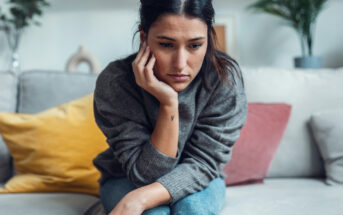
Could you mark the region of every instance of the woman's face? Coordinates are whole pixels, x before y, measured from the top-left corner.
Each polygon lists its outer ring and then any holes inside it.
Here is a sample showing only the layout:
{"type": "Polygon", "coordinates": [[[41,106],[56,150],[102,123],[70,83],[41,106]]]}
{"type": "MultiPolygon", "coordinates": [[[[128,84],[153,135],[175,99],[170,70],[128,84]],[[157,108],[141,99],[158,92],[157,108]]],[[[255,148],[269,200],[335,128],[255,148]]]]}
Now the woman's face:
{"type": "Polygon", "coordinates": [[[200,71],[207,49],[207,24],[200,19],[182,15],[175,15],[168,14],[159,17],[152,25],[149,30],[147,41],[150,48],[156,59],[156,62],[154,68],[154,73],[157,78],[171,86],[177,92],[181,91],[187,87],[200,71]]]}

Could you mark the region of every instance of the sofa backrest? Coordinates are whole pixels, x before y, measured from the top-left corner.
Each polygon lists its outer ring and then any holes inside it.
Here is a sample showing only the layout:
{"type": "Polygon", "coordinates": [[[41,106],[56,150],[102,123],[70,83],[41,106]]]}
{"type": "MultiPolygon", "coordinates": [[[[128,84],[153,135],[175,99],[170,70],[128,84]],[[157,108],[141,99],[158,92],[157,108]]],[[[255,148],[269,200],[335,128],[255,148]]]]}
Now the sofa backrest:
{"type": "MultiPolygon", "coordinates": [[[[0,112],[15,112],[17,103],[17,78],[15,74],[10,72],[0,72],[0,112]]],[[[0,183],[2,183],[6,181],[11,175],[11,159],[9,154],[8,149],[4,143],[2,138],[0,134],[0,183]]]]}
{"type": "MultiPolygon", "coordinates": [[[[12,111],[16,110],[19,113],[36,113],[47,109],[70,101],[74,99],[79,98],[88,94],[94,92],[97,75],[84,73],[72,73],[53,71],[33,70],[22,72],[17,78],[17,84],[13,84],[18,91],[18,96],[13,93],[7,93],[8,98],[7,100],[18,98],[16,103],[11,105],[12,111]]],[[[11,175],[15,174],[15,169],[12,164],[10,171],[11,175]]],[[[2,87],[0,82],[0,91],[2,87]]],[[[10,89],[8,85],[6,90],[10,89]]],[[[2,166],[0,170],[1,172],[3,167],[2,166]]]]}
{"type": "Polygon", "coordinates": [[[21,74],[19,77],[18,89],[19,87],[17,110],[18,113],[36,113],[57,105],[68,102],[74,99],[79,98],[94,91],[97,75],[84,73],[72,73],[52,71],[28,71],[21,74]]]}
{"type": "Polygon", "coordinates": [[[339,69],[325,69],[315,70],[293,69],[257,68],[242,67],[242,71],[244,77],[248,102],[285,103],[292,105],[292,110],[290,118],[282,140],[269,169],[267,177],[321,177],[325,176],[323,163],[309,126],[308,124],[311,114],[317,111],[332,109],[339,107],[343,108],[343,68],[339,69]]]}

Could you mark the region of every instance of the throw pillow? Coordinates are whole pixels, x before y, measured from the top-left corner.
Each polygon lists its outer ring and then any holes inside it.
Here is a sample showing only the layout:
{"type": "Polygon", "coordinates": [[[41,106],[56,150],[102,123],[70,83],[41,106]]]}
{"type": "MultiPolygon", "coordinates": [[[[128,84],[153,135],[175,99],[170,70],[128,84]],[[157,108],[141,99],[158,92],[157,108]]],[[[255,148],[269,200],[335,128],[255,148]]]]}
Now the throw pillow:
{"type": "Polygon", "coordinates": [[[99,153],[107,148],[106,139],[96,124],[93,113],[93,93],[86,96],[44,111],[36,114],[12,113],[0,113],[0,132],[12,156],[17,173],[5,185],[3,189],[0,189],[0,193],[46,192],[68,192],[85,193],[98,195],[99,186],[97,180],[101,176],[92,163],[92,159],[99,153]]]}
{"type": "Polygon", "coordinates": [[[288,123],[291,111],[291,107],[289,104],[279,103],[248,103],[248,113],[246,123],[241,131],[240,137],[234,145],[231,159],[225,167],[223,171],[227,176],[225,180],[227,186],[259,183],[263,183],[263,182],[275,153],[281,141],[284,132],[288,123]]]}
{"type": "Polygon", "coordinates": [[[326,180],[325,180],[328,185],[336,185],[343,184],[343,120],[343,108],[341,109],[329,110],[325,111],[317,112],[312,115],[310,119],[310,126],[322,157],[324,162],[326,174],[326,180]]]}

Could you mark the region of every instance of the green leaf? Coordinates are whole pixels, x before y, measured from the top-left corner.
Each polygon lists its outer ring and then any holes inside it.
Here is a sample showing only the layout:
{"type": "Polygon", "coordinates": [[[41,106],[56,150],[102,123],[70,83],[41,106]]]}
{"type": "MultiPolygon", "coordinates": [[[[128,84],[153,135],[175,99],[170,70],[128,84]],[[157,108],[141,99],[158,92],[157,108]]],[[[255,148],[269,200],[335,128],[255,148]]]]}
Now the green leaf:
{"type": "Polygon", "coordinates": [[[17,29],[25,28],[26,27],[33,24],[33,25],[37,25],[37,22],[33,20],[36,17],[42,16],[43,14],[43,9],[46,7],[50,6],[50,3],[44,0],[9,0],[5,3],[9,6],[10,15],[11,15],[9,19],[3,15],[1,13],[1,6],[0,9],[0,21],[6,22],[7,23],[17,29]]]}

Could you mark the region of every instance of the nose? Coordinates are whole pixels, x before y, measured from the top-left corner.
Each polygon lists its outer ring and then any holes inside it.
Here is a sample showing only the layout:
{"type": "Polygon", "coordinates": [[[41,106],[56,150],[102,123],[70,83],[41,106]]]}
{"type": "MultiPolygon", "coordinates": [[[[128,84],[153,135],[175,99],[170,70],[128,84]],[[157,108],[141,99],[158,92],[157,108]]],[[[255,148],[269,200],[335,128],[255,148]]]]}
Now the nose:
{"type": "Polygon", "coordinates": [[[185,50],[181,48],[180,49],[179,48],[175,54],[174,62],[174,66],[177,72],[180,73],[183,71],[187,64],[187,55],[186,50],[185,50]]]}

